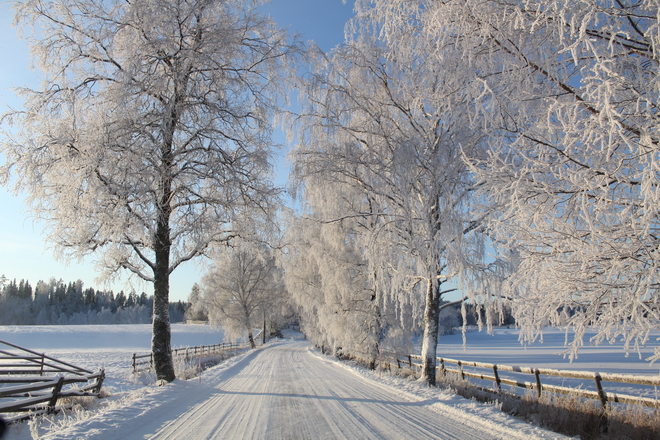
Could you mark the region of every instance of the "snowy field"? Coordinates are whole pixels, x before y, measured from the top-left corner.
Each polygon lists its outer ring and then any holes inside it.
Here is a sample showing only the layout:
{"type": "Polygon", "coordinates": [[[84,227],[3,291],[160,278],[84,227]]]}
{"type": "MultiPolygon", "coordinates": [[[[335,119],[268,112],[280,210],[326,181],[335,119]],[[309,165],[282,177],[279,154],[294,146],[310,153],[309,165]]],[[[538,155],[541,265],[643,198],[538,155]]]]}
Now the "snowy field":
{"type": "MultiPolygon", "coordinates": [[[[589,339],[596,333],[588,333],[584,340],[585,346],[581,348],[576,359],[571,362],[566,353],[564,331],[556,329],[545,329],[543,342],[536,342],[525,347],[518,340],[519,333],[518,329],[496,328],[491,335],[486,332],[471,331],[466,334],[467,344],[464,349],[461,333],[441,336],[439,342],[437,356],[460,360],[526,367],[542,368],[650,376],[657,376],[660,372],[660,361],[653,364],[646,360],[654,353],[651,346],[642,348],[639,353],[632,351],[626,356],[622,342],[611,344],[606,342],[598,346],[589,346],[589,339]]],[[[660,399],[660,390],[648,387],[625,385],[603,382],[604,391],[615,392],[660,399]]],[[[595,389],[594,382],[575,379],[552,378],[548,376],[542,376],[542,383],[566,386],[576,388],[580,387],[591,390],[595,389]]],[[[510,375],[529,382],[533,382],[532,375],[510,375]]],[[[658,344],[658,334],[649,340],[650,345],[658,344]]],[[[486,387],[493,387],[492,382],[483,382],[486,387]]],[[[456,368],[456,365],[448,364],[448,368],[456,368]]],[[[507,374],[500,371],[501,376],[507,374]]]]}
{"type": "MultiPolygon", "coordinates": [[[[495,408],[421,386],[415,382],[348,366],[308,348],[307,343],[290,338],[284,341],[274,341],[265,348],[240,355],[206,371],[201,379],[177,381],[165,387],[146,386],[133,378],[131,371],[131,354],[150,350],[151,325],[111,325],[107,326],[36,326],[0,327],[0,339],[31,349],[94,371],[105,367],[107,376],[105,384],[110,397],[100,400],[91,413],[73,415],[40,422],[40,438],[124,438],[120,434],[130,432],[131,426],[142,426],[152,408],[162,407],[157,419],[144,426],[145,434],[139,438],[177,438],[176,431],[191,423],[200,423],[210,430],[204,417],[216,417],[220,408],[204,416],[206,405],[249,405],[246,411],[258,413],[275,408],[272,416],[292,420],[290,411],[307,411],[307,404],[331,405],[330,409],[318,407],[316,413],[335,410],[348,417],[372,417],[374,422],[383,423],[395,416],[381,411],[368,397],[376,392],[365,387],[384,387],[395,395],[381,398],[418,403],[386,404],[387,408],[399,405],[404,413],[411,406],[441,414],[441,420],[454,416],[473,420],[476,431],[484,429],[498,433],[488,438],[563,438],[528,426],[501,413],[495,408]],[[345,396],[328,384],[321,388],[305,391],[299,388],[303,382],[313,385],[309,376],[326,378],[337,373],[339,367],[372,384],[354,382],[349,388],[364,394],[357,397],[345,396]],[[286,383],[266,389],[230,390],[224,387],[250,384],[255,380],[269,384],[275,383],[283,370],[285,375],[298,374],[286,383]],[[335,372],[321,372],[319,363],[308,356],[320,359],[335,372]],[[298,399],[302,396],[304,400],[285,404],[286,399],[298,399]],[[295,358],[297,363],[288,363],[287,356],[295,358]],[[107,437],[112,430],[118,431],[116,435],[107,437]],[[279,373],[271,368],[280,364],[279,373]]],[[[494,336],[481,332],[467,333],[467,350],[463,349],[461,334],[441,337],[437,355],[458,359],[513,365],[645,375],[657,375],[659,365],[651,365],[634,353],[626,357],[620,345],[585,348],[573,364],[563,357],[565,335],[557,331],[548,331],[544,341],[525,348],[517,340],[518,332],[512,329],[496,329],[494,336]]],[[[172,328],[173,347],[216,344],[223,341],[222,331],[208,326],[174,324],[172,328]]],[[[281,438],[305,438],[306,434],[323,437],[322,432],[290,431],[278,421],[281,438]]],[[[261,423],[242,425],[240,419],[233,428],[237,433],[252,429],[258,439],[260,430],[274,429],[261,423]]],[[[32,438],[26,423],[19,429],[14,428],[7,439],[24,440],[32,438]]],[[[363,438],[379,438],[374,424],[363,438]]],[[[314,416],[301,413],[293,418],[304,420],[314,416]]],[[[653,351],[649,348],[642,351],[642,358],[648,357],[653,351]]],[[[333,424],[340,439],[342,435],[341,426],[333,424]]],[[[352,381],[351,375],[341,377],[340,382],[352,381]]],[[[634,395],[636,390],[621,390],[634,395]]],[[[444,433],[441,438],[452,438],[444,433]]]]}
{"type": "MultiPolygon", "coordinates": [[[[623,343],[610,344],[606,342],[598,346],[589,346],[589,338],[596,333],[588,333],[585,339],[585,346],[580,349],[577,359],[571,362],[565,354],[565,335],[563,330],[545,328],[543,342],[536,342],[525,347],[518,340],[519,333],[518,329],[494,328],[492,336],[486,332],[470,331],[466,333],[467,345],[463,348],[462,334],[440,336],[437,355],[449,358],[502,364],[559,369],[581,370],[628,374],[657,375],[660,371],[660,361],[652,365],[645,359],[653,354],[652,346],[643,348],[640,355],[633,351],[627,356],[623,349],[623,343]]],[[[657,346],[660,334],[649,340],[649,344],[657,346]]]]}
{"type": "MultiPolygon", "coordinates": [[[[123,392],[144,385],[134,379],[132,372],[132,353],[148,353],[151,349],[151,334],[152,328],[150,324],[136,324],[131,325],[9,326],[0,326],[0,340],[26,348],[95,372],[102,368],[105,369],[106,375],[104,386],[112,393],[123,392]]],[[[223,330],[206,325],[194,325],[172,324],[172,348],[191,346],[210,345],[224,342],[223,330]]]]}

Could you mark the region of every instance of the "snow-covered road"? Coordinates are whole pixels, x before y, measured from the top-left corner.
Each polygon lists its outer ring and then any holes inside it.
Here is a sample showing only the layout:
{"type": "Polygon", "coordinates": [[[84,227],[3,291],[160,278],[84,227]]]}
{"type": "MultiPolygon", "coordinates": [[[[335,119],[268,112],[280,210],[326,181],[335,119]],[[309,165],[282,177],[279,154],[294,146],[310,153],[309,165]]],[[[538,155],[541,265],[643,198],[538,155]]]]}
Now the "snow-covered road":
{"type": "Polygon", "coordinates": [[[466,439],[493,438],[495,433],[474,421],[446,417],[425,407],[425,401],[412,401],[370,382],[335,364],[310,355],[305,342],[296,342],[277,346],[255,352],[242,363],[227,372],[205,400],[188,408],[180,417],[167,424],[155,434],[156,438],[176,439],[189,438],[257,438],[290,439],[352,438],[359,439],[409,438],[421,439],[426,438],[466,439]]]}
{"type": "Polygon", "coordinates": [[[503,439],[558,438],[562,437],[508,418],[506,424],[468,413],[435,399],[412,394],[366,378],[332,360],[310,351],[308,341],[289,340],[252,351],[206,372],[201,380],[179,381],[161,388],[151,388],[138,398],[101,412],[93,417],[43,437],[51,439],[77,438],[96,439],[214,439],[424,439],[431,438],[454,439],[503,439]]]}

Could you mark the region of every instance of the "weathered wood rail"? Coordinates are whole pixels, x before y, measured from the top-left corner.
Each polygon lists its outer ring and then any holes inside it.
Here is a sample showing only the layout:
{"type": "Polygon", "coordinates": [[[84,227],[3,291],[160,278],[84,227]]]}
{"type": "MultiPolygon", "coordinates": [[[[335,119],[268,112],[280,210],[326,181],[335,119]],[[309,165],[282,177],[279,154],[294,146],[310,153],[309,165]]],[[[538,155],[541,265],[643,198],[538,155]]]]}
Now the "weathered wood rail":
{"type": "MultiPolygon", "coordinates": [[[[172,350],[172,355],[174,359],[181,359],[189,362],[200,358],[209,357],[249,347],[249,343],[220,343],[220,344],[196,346],[190,347],[176,348],[172,350]]],[[[144,354],[133,353],[132,360],[133,372],[135,373],[148,370],[153,368],[153,353],[142,353],[144,354]]]]}
{"type": "MultiPolygon", "coordinates": [[[[504,365],[437,357],[437,370],[440,375],[453,374],[464,380],[471,378],[494,382],[491,391],[499,393],[503,392],[502,385],[532,390],[540,397],[542,392],[547,392],[574,396],[584,398],[598,400],[604,409],[608,403],[621,403],[645,406],[655,408],[660,408],[660,400],[651,398],[604,391],[603,382],[656,387],[660,386],[660,376],[643,376],[567,370],[561,370],[504,365]],[[581,379],[593,381],[596,390],[592,390],[547,384],[542,381],[542,376],[549,376],[570,379],[581,379]],[[531,376],[530,381],[524,381],[502,375],[503,372],[524,374],[531,376]],[[470,367],[478,371],[466,371],[463,367],[470,367]],[[447,364],[456,365],[451,369],[447,364]]],[[[388,358],[395,362],[399,368],[406,366],[412,370],[422,371],[422,357],[418,355],[407,355],[402,358],[397,356],[388,358]]]]}
{"type": "MultiPolygon", "coordinates": [[[[0,413],[24,413],[28,412],[32,415],[55,411],[58,400],[63,397],[84,396],[99,396],[105,376],[104,370],[100,370],[96,373],[36,352],[5,341],[0,340],[0,413]]],[[[15,421],[29,416],[8,417],[9,421],[15,421]]]]}

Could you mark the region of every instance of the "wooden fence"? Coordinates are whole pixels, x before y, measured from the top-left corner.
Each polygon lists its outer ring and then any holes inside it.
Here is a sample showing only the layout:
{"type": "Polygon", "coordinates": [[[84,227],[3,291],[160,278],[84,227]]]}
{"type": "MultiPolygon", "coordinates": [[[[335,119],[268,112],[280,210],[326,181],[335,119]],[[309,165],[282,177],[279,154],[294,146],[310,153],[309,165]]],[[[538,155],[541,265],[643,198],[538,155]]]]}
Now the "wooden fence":
{"type": "MultiPolygon", "coordinates": [[[[84,396],[94,396],[98,397],[105,377],[104,370],[99,370],[96,374],[90,371],[13,344],[0,340],[0,413],[23,413],[38,414],[55,411],[58,399],[63,397],[84,396]]],[[[26,418],[28,416],[13,416],[7,418],[10,422],[26,418]]]]}
{"type": "MultiPolygon", "coordinates": [[[[207,357],[206,358],[249,347],[249,343],[220,343],[220,344],[178,348],[172,349],[172,355],[175,360],[179,359],[188,362],[207,357]]],[[[133,372],[135,373],[148,370],[153,368],[153,353],[149,353],[143,354],[133,353],[132,360],[133,372]]]]}
{"type": "MultiPolygon", "coordinates": [[[[641,405],[654,408],[660,408],[660,400],[656,399],[609,392],[604,391],[603,382],[656,387],[660,386],[660,376],[642,376],[553,369],[535,368],[494,364],[479,362],[458,360],[438,357],[436,370],[443,376],[450,372],[464,380],[471,378],[494,382],[492,391],[500,393],[503,385],[532,390],[540,397],[542,392],[558,393],[590,399],[599,400],[603,408],[607,407],[608,402],[641,405]],[[542,376],[548,376],[572,379],[585,379],[593,382],[596,391],[548,384],[542,381],[542,376]],[[516,373],[530,376],[530,381],[521,381],[515,378],[505,377],[507,373],[516,373]],[[473,371],[466,371],[463,367],[471,367],[473,371]],[[456,365],[450,369],[447,364],[456,365]]],[[[399,368],[406,366],[412,370],[421,369],[422,365],[422,357],[418,355],[408,355],[402,358],[395,356],[389,359],[395,360],[399,368]]]]}

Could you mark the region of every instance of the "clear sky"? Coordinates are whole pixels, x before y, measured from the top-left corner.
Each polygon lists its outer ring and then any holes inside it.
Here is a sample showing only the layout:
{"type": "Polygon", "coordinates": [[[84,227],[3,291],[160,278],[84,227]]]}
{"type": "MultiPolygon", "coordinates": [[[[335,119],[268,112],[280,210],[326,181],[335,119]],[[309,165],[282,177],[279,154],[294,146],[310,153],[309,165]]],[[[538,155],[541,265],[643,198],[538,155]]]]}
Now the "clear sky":
{"type": "MultiPolygon", "coordinates": [[[[152,293],[151,285],[135,280],[128,286],[126,276],[109,287],[95,283],[96,276],[92,257],[82,262],[73,261],[66,264],[54,259],[50,245],[44,241],[41,224],[32,220],[25,208],[22,196],[10,195],[4,187],[0,187],[0,274],[10,279],[25,279],[34,285],[40,280],[61,279],[65,282],[82,280],[85,286],[100,289],[110,288],[116,291],[122,290],[152,293]]],[[[314,40],[325,52],[342,42],[344,24],[352,16],[353,0],[349,0],[345,3],[340,0],[273,0],[263,8],[282,27],[299,34],[306,40],[314,40]]],[[[39,73],[30,69],[31,61],[27,44],[18,38],[16,29],[11,26],[13,14],[11,3],[0,0],[0,114],[9,107],[19,108],[21,104],[13,92],[13,87],[28,86],[36,87],[39,82],[39,73]]],[[[173,301],[186,299],[194,283],[200,281],[203,269],[191,262],[176,269],[171,277],[170,284],[171,288],[170,297],[173,301]]],[[[280,167],[279,182],[286,179],[285,167],[280,167]]],[[[284,143],[283,137],[278,135],[278,141],[284,143]]]]}

